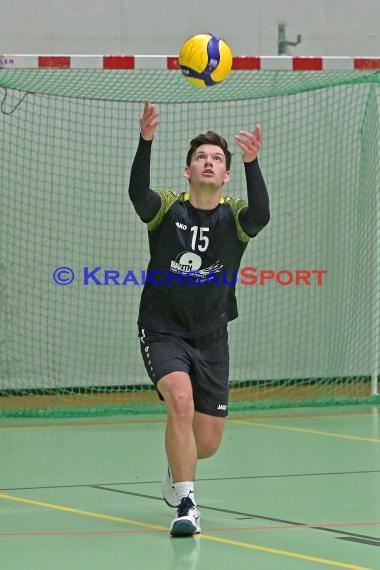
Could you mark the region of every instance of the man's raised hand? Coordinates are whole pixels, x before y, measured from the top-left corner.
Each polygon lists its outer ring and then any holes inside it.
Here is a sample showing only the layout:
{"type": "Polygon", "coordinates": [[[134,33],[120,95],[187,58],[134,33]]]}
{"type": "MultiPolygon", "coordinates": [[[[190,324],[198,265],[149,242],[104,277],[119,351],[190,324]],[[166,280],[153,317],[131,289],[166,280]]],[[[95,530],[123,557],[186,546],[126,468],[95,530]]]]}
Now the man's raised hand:
{"type": "Polygon", "coordinates": [[[149,141],[153,140],[156,129],[159,123],[159,113],[158,108],[147,100],[145,100],[143,113],[140,120],[140,127],[141,135],[143,139],[149,141]]]}
{"type": "Polygon", "coordinates": [[[251,162],[257,158],[257,155],[261,147],[262,137],[261,125],[256,125],[254,130],[251,132],[243,130],[239,132],[239,134],[235,136],[235,142],[240,148],[243,152],[243,162],[251,162]]]}

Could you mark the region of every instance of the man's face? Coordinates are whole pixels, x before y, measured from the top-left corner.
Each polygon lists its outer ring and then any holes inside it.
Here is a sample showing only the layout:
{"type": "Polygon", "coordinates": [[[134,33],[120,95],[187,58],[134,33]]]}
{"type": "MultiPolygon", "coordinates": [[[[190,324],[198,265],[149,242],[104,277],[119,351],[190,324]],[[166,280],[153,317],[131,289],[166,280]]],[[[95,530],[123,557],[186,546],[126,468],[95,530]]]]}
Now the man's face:
{"type": "Polygon", "coordinates": [[[222,149],[218,146],[210,144],[205,144],[198,147],[192,156],[190,166],[185,166],[184,176],[189,179],[192,185],[201,187],[218,188],[230,180],[230,174],[226,167],[226,158],[222,149]]]}

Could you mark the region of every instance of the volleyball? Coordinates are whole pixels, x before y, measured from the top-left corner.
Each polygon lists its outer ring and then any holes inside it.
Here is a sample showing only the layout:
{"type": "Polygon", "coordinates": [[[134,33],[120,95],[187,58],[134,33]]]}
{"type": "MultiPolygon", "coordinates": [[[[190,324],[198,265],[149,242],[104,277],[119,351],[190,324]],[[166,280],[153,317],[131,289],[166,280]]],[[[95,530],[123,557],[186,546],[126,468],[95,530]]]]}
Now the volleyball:
{"type": "Polygon", "coordinates": [[[221,37],[210,34],[198,34],[188,39],[182,46],[179,53],[179,59],[180,69],[185,78],[192,84],[200,88],[210,87],[222,82],[226,79],[231,70],[233,58],[231,48],[221,37]]]}

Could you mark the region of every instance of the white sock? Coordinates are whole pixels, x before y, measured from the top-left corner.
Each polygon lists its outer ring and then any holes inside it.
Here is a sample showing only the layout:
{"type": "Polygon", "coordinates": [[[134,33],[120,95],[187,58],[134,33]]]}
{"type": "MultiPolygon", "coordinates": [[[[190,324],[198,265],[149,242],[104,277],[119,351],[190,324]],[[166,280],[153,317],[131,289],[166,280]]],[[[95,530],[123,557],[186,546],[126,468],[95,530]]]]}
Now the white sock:
{"type": "Polygon", "coordinates": [[[194,504],[195,505],[197,504],[196,503],[194,495],[194,482],[190,481],[186,481],[182,482],[174,483],[174,487],[178,497],[181,499],[186,497],[190,497],[194,504]]]}

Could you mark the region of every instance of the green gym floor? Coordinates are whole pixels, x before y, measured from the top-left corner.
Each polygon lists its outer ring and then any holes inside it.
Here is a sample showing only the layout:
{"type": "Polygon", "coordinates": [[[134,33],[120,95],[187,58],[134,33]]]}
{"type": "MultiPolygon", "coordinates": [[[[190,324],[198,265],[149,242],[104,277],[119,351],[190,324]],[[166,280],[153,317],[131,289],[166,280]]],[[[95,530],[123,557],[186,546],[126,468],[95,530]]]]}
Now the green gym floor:
{"type": "Polygon", "coordinates": [[[380,407],[342,407],[267,411],[229,415],[221,448],[215,457],[199,462],[196,495],[201,511],[202,535],[186,538],[170,538],[167,529],[175,513],[162,501],[160,483],[165,464],[163,446],[165,416],[96,418],[67,420],[1,419],[0,425],[0,569],[5,570],[111,570],[115,569],[194,570],[310,570],[319,568],[380,569],[380,407]]]}

